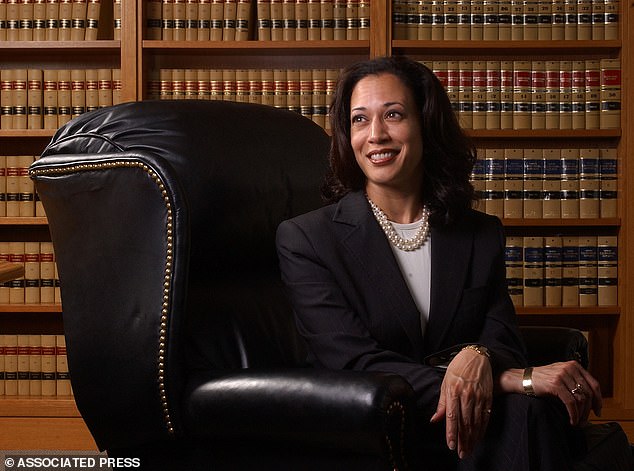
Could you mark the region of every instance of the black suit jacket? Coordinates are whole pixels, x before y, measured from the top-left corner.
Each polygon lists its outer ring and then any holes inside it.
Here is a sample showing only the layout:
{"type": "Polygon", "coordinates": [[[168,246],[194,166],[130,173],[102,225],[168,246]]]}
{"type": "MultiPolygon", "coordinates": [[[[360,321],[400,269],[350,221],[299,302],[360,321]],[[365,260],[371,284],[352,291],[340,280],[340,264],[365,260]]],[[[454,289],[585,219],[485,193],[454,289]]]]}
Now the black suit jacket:
{"type": "Polygon", "coordinates": [[[468,211],[461,221],[450,226],[431,229],[432,262],[431,301],[429,320],[423,337],[420,326],[420,314],[409,291],[387,240],[372,214],[363,193],[354,191],[337,203],[284,222],[278,227],[277,244],[282,277],[288,289],[300,332],[308,342],[311,363],[328,368],[397,372],[410,382],[417,394],[419,405],[426,414],[434,413],[443,372],[422,363],[425,356],[461,343],[480,343],[491,349],[494,374],[511,367],[522,367],[525,362],[524,349],[517,328],[514,308],[506,290],[503,229],[498,219],[476,211],[468,211]]]}

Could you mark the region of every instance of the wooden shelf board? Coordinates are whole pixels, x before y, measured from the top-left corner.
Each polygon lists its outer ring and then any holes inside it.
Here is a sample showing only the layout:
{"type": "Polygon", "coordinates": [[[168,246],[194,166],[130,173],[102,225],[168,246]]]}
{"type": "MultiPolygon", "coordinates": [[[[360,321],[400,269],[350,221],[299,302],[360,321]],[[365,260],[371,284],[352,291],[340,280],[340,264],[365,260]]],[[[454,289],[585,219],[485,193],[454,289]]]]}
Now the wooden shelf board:
{"type": "Polygon", "coordinates": [[[48,222],[46,217],[0,217],[0,226],[47,226],[48,222]]]}
{"type": "Polygon", "coordinates": [[[208,41],[178,41],[144,40],[142,44],[144,49],[164,53],[180,53],[184,52],[190,54],[213,52],[215,54],[235,54],[240,52],[255,55],[282,54],[287,53],[291,55],[312,54],[327,55],[333,53],[363,53],[369,51],[369,41],[363,40],[337,41],[208,41]]]}
{"type": "Polygon", "coordinates": [[[504,227],[556,227],[560,226],[571,227],[607,227],[620,227],[621,223],[620,218],[599,218],[577,219],[562,219],[558,218],[548,219],[511,218],[504,218],[502,220],[504,227]]]}
{"type": "Polygon", "coordinates": [[[23,130],[15,129],[2,129],[0,132],[0,138],[49,138],[53,136],[57,129],[21,129],[23,130]]]}
{"type": "Polygon", "coordinates": [[[92,41],[2,41],[2,50],[6,52],[23,52],[34,51],[41,52],[41,50],[54,51],[68,51],[87,50],[94,52],[102,51],[107,52],[118,51],[121,45],[119,40],[96,40],[92,41]]]}
{"type": "Polygon", "coordinates": [[[534,307],[516,306],[515,309],[519,316],[547,315],[550,316],[565,316],[569,315],[576,316],[620,316],[621,310],[620,306],[603,306],[581,307],[577,306],[567,307],[546,307],[538,306],[534,307]]]}
{"type": "Polygon", "coordinates": [[[49,397],[13,396],[0,396],[0,417],[81,417],[74,400],[72,396],[49,397]]]}
{"type": "Polygon", "coordinates": [[[4,313],[44,313],[42,314],[51,313],[62,313],[62,305],[57,303],[52,303],[50,304],[0,304],[0,316],[4,313]]]}
{"type": "Polygon", "coordinates": [[[584,129],[568,130],[539,130],[535,129],[517,130],[479,130],[467,129],[465,133],[473,138],[480,138],[484,139],[489,138],[515,140],[513,139],[532,138],[563,139],[615,139],[621,136],[621,129],[596,129],[588,130],[584,129]]]}
{"type": "Polygon", "coordinates": [[[609,40],[599,41],[595,40],[577,41],[530,41],[526,40],[508,41],[442,40],[392,40],[392,48],[400,52],[411,53],[425,53],[435,55],[451,53],[466,53],[470,55],[477,51],[484,54],[489,53],[514,56],[538,52],[540,55],[573,54],[611,53],[616,55],[621,47],[621,40],[609,40]]]}

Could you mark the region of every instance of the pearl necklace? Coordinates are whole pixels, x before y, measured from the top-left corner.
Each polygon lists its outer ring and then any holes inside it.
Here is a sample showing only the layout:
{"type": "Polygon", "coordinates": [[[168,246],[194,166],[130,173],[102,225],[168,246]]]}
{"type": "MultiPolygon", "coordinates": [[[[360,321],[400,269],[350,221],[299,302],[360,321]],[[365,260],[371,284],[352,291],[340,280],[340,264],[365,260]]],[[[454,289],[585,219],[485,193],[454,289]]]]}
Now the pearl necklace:
{"type": "Polygon", "coordinates": [[[429,235],[429,209],[423,205],[421,224],[415,235],[411,238],[405,239],[398,234],[384,212],[366,195],[374,216],[390,242],[397,248],[404,251],[413,251],[423,246],[429,235]]]}

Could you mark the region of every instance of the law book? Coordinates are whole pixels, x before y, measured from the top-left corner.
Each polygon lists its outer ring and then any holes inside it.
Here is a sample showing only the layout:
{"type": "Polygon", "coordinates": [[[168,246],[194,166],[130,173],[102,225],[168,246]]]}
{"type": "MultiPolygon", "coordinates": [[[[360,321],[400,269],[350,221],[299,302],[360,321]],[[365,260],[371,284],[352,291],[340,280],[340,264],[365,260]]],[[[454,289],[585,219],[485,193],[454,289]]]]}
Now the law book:
{"type": "Polygon", "coordinates": [[[505,254],[506,278],[507,289],[514,306],[523,306],[524,279],[523,246],[523,237],[515,236],[508,236],[506,239],[505,254]]]}
{"type": "Polygon", "coordinates": [[[551,39],[557,41],[561,40],[565,40],[566,10],[565,12],[565,0],[552,0],[552,16],[551,35],[551,39]]]}
{"type": "Polygon", "coordinates": [[[112,106],[113,102],[113,96],[112,69],[103,68],[97,70],[98,80],[98,90],[99,88],[98,99],[99,107],[101,108],[105,107],[112,106]]]}
{"type": "Polygon", "coordinates": [[[546,77],[545,62],[540,60],[531,62],[531,129],[546,129],[546,77]]]}
{"type": "Polygon", "coordinates": [[[524,179],[524,150],[520,148],[508,148],[503,150],[504,154],[504,203],[503,218],[523,218],[523,201],[524,179]]]}
{"type": "Polygon", "coordinates": [[[358,36],[357,34],[359,40],[370,40],[370,0],[358,0],[359,3],[358,8],[358,18],[357,22],[358,36]]]}
{"type": "Polygon", "coordinates": [[[145,17],[146,21],[145,30],[145,39],[152,40],[158,40],[162,39],[162,0],[146,0],[144,8],[145,8],[145,17]]]}
{"type": "Polygon", "coordinates": [[[538,0],[525,0],[523,6],[523,16],[524,20],[523,25],[523,40],[538,40],[538,30],[539,15],[538,0]]]}
{"type": "Polygon", "coordinates": [[[619,129],[621,125],[620,119],[621,101],[621,68],[619,59],[600,59],[601,83],[601,88],[600,97],[601,101],[600,122],[600,129],[619,129]]]}
{"type": "Polygon", "coordinates": [[[72,0],[59,0],[58,30],[58,39],[62,41],[66,41],[71,40],[72,30],[72,0]]]}
{"type": "Polygon", "coordinates": [[[58,95],[57,71],[53,69],[45,69],[43,72],[43,96],[42,100],[43,104],[43,129],[57,129],[58,125],[57,121],[58,105],[57,99],[58,95]]]}
{"type": "Polygon", "coordinates": [[[572,107],[572,61],[566,60],[561,60],[560,65],[559,83],[560,85],[560,102],[559,129],[565,130],[568,129],[572,129],[572,116],[573,112],[572,107]]]}
{"type": "Polygon", "coordinates": [[[87,5],[87,0],[73,0],[71,11],[71,40],[80,41],[85,39],[86,31],[87,5]]]}
{"type": "Polygon", "coordinates": [[[564,40],[577,40],[577,20],[578,22],[577,13],[577,0],[565,0],[564,5],[565,16],[564,35],[564,40]]]}
{"type": "Polygon", "coordinates": [[[56,372],[55,335],[49,334],[41,334],[41,395],[44,397],[56,396],[56,372]]]}
{"type": "MultiPolygon", "coordinates": [[[[471,40],[471,0],[457,0],[457,14],[458,18],[457,29],[457,40],[471,40]]],[[[418,2],[419,8],[419,30],[425,29],[426,33],[418,34],[417,39],[424,40],[431,39],[431,31],[429,27],[431,23],[431,4],[428,2],[418,2]]]]}
{"type": "Polygon", "coordinates": [[[579,306],[596,306],[598,303],[598,269],[597,236],[579,236],[579,306]]]}
{"type": "Polygon", "coordinates": [[[85,94],[86,112],[90,112],[99,108],[99,73],[97,69],[86,69],[85,74],[85,94]]]}
{"type": "Polygon", "coordinates": [[[198,15],[199,5],[198,0],[186,0],[186,13],[185,36],[186,41],[193,41],[198,40],[198,15]]]}
{"type": "Polygon", "coordinates": [[[605,8],[605,15],[604,40],[614,40],[618,39],[619,33],[619,8],[620,0],[604,0],[605,8]]]}
{"type": "Polygon", "coordinates": [[[55,301],[55,262],[52,242],[41,242],[40,247],[40,299],[42,304],[53,304],[55,301]]]}
{"type": "Polygon", "coordinates": [[[418,30],[420,25],[419,18],[419,4],[411,1],[405,1],[405,8],[403,14],[403,19],[405,23],[405,39],[409,39],[413,40],[418,39],[418,30]]]}
{"type": "Polygon", "coordinates": [[[618,304],[618,241],[617,236],[597,236],[597,283],[598,287],[597,298],[597,302],[599,306],[613,306],[618,304]]]}
{"type": "Polygon", "coordinates": [[[313,84],[312,69],[306,68],[302,68],[299,72],[299,81],[300,95],[299,100],[300,110],[300,114],[305,117],[312,120],[313,106],[313,84]]]}
{"type": "Polygon", "coordinates": [[[313,107],[311,119],[317,124],[323,128],[325,127],[325,122],[327,113],[326,90],[326,69],[318,68],[312,70],[313,90],[313,107]]]}
{"type": "Polygon", "coordinates": [[[543,214],[543,197],[544,161],[542,149],[524,149],[524,179],[523,202],[523,218],[541,218],[543,214]]]}
{"type": "Polygon", "coordinates": [[[461,126],[466,129],[473,129],[473,61],[460,60],[459,63],[459,77],[458,100],[458,117],[461,126]]]}
{"type": "Polygon", "coordinates": [[[500,129],[513,129],[514,103],[514,76],[513,61],[509,60],[500,61],[500,129]]]}
{"type": "Polygon", "coordinates": [[[562,305],[562,287],[563,265],[563,250],[562,237],[544,237],[544,294],[545,306],[550,307],[558,307],[562,305]]]}
{"type": "Polygon", "coordinates": [[[542,217],[546,219],[557,218],[561,218],[561,150],[557,148],[548,148],[543,150],[544,162],[544,170],[543,189],[542,196],[543,200],[542,205],[542,217]]]}
{"type": "Polygon", "coordinates": [[[179,69],[171,69],[171,98],[175,100],[184,99],[185,97],[185,69],[179,69]]]}
{"type": "Polygon", "coordinates": [[[7,10],[6,0],[0,0],[0,41],[7,41],[6,35],[7,31],[7,18],[6,13],[7,15],[6,8],[7,10]]]}
{"type": "Polygon", "coordinates": [[[239,0],[236,5],[235,41],[245,41],[250,38],[251,24],[252,26],[251,16],[252,18],[251,9],[252,5],[251,0],[239,0]]]}
{"type": "Polygon", "coordinates": [[[483,31],[483,40],[493,41],[498,40],[499,10],[499,2],[492,0],[483,0],[483,7],[484,20],[483,31]]]}
{"type": "MultiPolygon", "coordinates": [[[[283,41],[291,41],[295,40],[296,36],[297,28],[297,23],[295,11],[296,11],[296,0],[283,0],[282,4],[283,34],[283,41]]],[[[343,9],[344,19],[344,35],[345,33],[345,9],[343,9]]]]}
{"type": "Polygon", "coordinates": [[[471,40],[482,40],[484,33],[484,0],[471,0],[471,14],[470,37],[471,40]]]}
{"type": "Polygon", "coordinates": [[[552,40],[553,14],[553,4],[552,0],[538,0],[538,40],[552,40]]]}
{"type": "Polygon", "coordinates": [[[236,71],[232,69],[223,69],[222,74],[222,79],[223,101],[229,101],[233,102],[236,101],[236,71]]]}
{"type": "Polygon", "coordinates": [[[18,396],[18,339],[16,334],[4,334],[4,352],[5,350],[4,358],[5,366],[4,364],[5,374],[5,396],[18,396]]]}
{"type": "Polygon", "coordinates": [[[579,218],[580,213],[579,198],[579,148],[565,148],[561,150],[561,218],[574,219],[579,218]]]}
{"type": "Polygon", "coordinates": [[[307,0],[307,19],[308,23],[307,28],[307,39],[311,41],[320,40],[321,38],[321,4],[320,0],[307,0]]]}
{"type": "MultiPolygon", "coordinates": [[[[6,190],[7,186],[6,175],[6,155],[0,155],[0,217],[6,217],[6,190]]],[[[0,261],[2,261],[1,258],[1,251],[0,254],[0,261]]],[[[2,302],[0,299],[0,305],[2,302]]]]}
{"type": "Polygon", "coordinates": [[[262,89],[261,74],[258,69],[249,69],[248,73],[249,87],[249,102],[251,103],[262,104],[262,89]]]}
{"type": "MultiPolygon", "coordinates": [[[[25,298],[25,280],[23,275],[22,277],[9,281],[9,304],[24,304],[25,298]]],[[[12,241],[8,243],[9,262],[16,263],[24,265],[25,261],[25,251],[24,242],[16,242],[12,241]]]]}
{"type": "Polygon", "coordinates": [[[59,22],[59,4],[58,0],[47,0],[46,5],[46,34],[45,39],[48,41],[54,41],[58,40],[59,22]]]}
{"type": "Polygon", "coordinates": [[[592,40],[605,40],[605,27],[606,23],[605,19],[606,13],[606,5],[604,0],[592,0],[591,3],[591,36],[592,40]]]}
{"type": "Polygon", "coordinates": [[[400,40],[408,39],[408,9],[409,3],[405,0],[393,0],[392,5],[392,35],[393,39],[400,40]]]}
{"type": "Polygon", "coordinates": [[[5,335],[0,333],[0,396],[5,396],[5,335]]]}
{"type": "Polygon", "coordinates": [[[20,217],[20,171],[19,156],[11,155],[6,157],[6,217],[20,217]]]}
{"type": "Polygon", "coordinates": [[[334,30],[335,26],[334,13],[334,0],[320,0],[321,28],[321,36],[320,34],[322,40],[330,40],[334,39],[334,30]]]}
{"type": "Polygon", "coordinates": [[[513,61],[513,129],[518,130],[531,129],[531,109],[532,103],[531,90],[531,61],[525,61],[513,61]]]}
{"type": "Polygon", "coordinates": [[[33,180],[29,177],[28,170],[34,159],[32,155],[21,155],[16,157],[16,161],[18,174],[18,190],[19,194],[18,201],[18,213],[20,217],[31,217],[35,216],[35,188],[33,180]]]}
{"type": "Polygon", "coordinates": [[[257,38],[260,41],[271,41],[271,29],[272,25],[271,14],[271,0],[256,0],[257,38]]]}
{"type": "Polygon", "coordinates": [[[57,268],[57,266],[55,266],[55,303],[57,304],[61,304],[61,293],[59,275],[57,268]]]}
{"type": "Polygon", "coordinates": [[[222,69],[211,69],[209,72],[209,79],[210,99],[217,101],[223,101],[223,73],[222,69]]]}
{"type": "Polygon", "coordinates": [[[187,5],[186,0],[173,0],[172,9],[172,40],[178,41],[182,41],[186,40],[187,30],[187,5]]]}
{"type": "Polygon", "coordinates": [[[0,129],[13,129],[13,79],[14,69],[0,69],[0,129]]]}
{"type": "Polygon", "coordinates": [[[456,40],[457,38],[458,17],[457,14],[457,0],[445,0],[443,3],[443,14],[444,18],[443,39],[446,40],[456,40]]]}
{"type": "Polygon", "coordinates": [[[71,69],[71,119],[77,117],[86,111],[86,101],[85,78],[86,80],[85,70],[81,69],[71,69]]]}
{"type": "Polygon", "coordinates": [[[596,1],[602,1],[600,0],[577,0],[577,40],[592,40],[592,4],[596,1]]]}
{"type": "Polygon", "coordinates": [[[544,306],[544,262],[543,237],[523,237],[524,259],[523,275],[524,281],[523,306],[544,306]]]}
{"type": "Polygon", "coordinates": [[[34,12],[33,7],[33,0],[20,0],[19,7],[18,6],[19,14],[19,40],[24,41],[31,41],[33,38],[33,16],[34,12]]]}
{"type": "Polygon", "coordinates": [[[432,12],[431,39],[434,40],[444,40],[444,25],[445,21],[444,6],[444,2],[441,0],[432,0],[431,12],[432,12]]]}
{"type": "Polygon", "coordinates": [[[274,69],[262,69],[261,72],[262,96],[262,104],[269,106],[274,106],[275,100],[275,84],[274,69]]]}
{"type": "Polygon", "coordinates": [[[487,121],[487,61],[473,61],[472,80],[472,129],[486,129],[487,121]]]}
{"type": "Polygon", "coordinates": [[[211,19],[211,0],[199,0],[198,4],[197,13],[197,31],[196,40],[201,41],[207,41],[210,39],[211,19]]]}
{"type": "Polygon", "coordinates": [[[575,306],[579,306],[579,236],[566,236],[562,238],[563,265],[562,270],[562,306],[566,307],[575,306]]]}
{"type": "Polygon", "coordinates": [[[600,151],[598,148],[583,148],[579,150],[579,218],[600,218],[600,175],[599,171],[600,151]]]}
{"type": "Polygon", "coordinates": [[[249,100],[249,92],[248,69],[238,69],[235,71],[236,89],[236,96],[235,101],[238,102],[247,103],[249,100]]]}
{"type": "Polygon", "coordinates": [[[27,129],[43,129],[43,71],[40,69],[28,69],[27,74],[28,86],[27,97],[27,129]]]}
{"type": "Polygon", "coordinates": [[[113,0],[113,40],[121,40],[122,20],[122,0],[113,0]]]}
{"type": "Polygon", "coordinates": [[[585,75],[585,129],[600,129],[600,97],[601,85],[600,60],[586,60],[585,75]]]}
{"type": "Polygon", "coordinates": [[[585,110],[586,98],[585,69],[585,60],[574,60],[572,63],[572,68],[571,75],[572,79],[571,92],[571,100],[572,104],[571,109],[571,117],[572,129],[586,129],[586,125],[585,118],[586,114],[585,110]]]}
{"type": "Polygon", "coordinates": [[[33,30],[32,39],[35,41],[46,41],[46,31],[47,25],[46,18],[46,6],[47,8],[46,0],[34,0],[33,5],[33,30]]]}
{"type": "Polygon", "coordinates": [[[174,0],[162,0],[161,17],[162,17],[161,24],[161,36],[162,40],[169,41],[174,39],[173,33],[174,29],[174,0]]]}
{"type": "Polygon", "coordinates": [[[18,0],[7,0],[6,9],[6,41],[19,41],[20,37],[20,6],[18,0]]]}
{"type": "Polygon", "coordinates": [[[42,396],[42,356],[41,335],[37,334],[28,334],[29,356],[29,396],[42,396]]]}
{"type": "Polygon", "coordinates": [[[502,41],[512,40],[512,22],[511,1],[505,1],[499,2],[498,9],[498,39],[502,41]]]}
{"type": "Polygon", "coordinates": [[[504,149],[487,148],[484,155],[485,167],[485,213],[496,216],[500,218],[504,217],[504,205],[505,201],[504,197],[505,181],[504,183],[505,169],[504,149]]]}
{"type": "MultiPolygon", "coordinates": [[[[5,282],[0,282],[0,304],[9,304],[10,296],[10,281],[5,282]]],[[[5,262],[9,262],[10,258],[9,249],[9,242],[4,241],[0,241],[0,261],[5,262]]]]}
{"type": "Polygon", "coordinates": [[[335,68],[327,68],[325,73],[326,77],[326,90],[325,95],[326,107],[325,130],[331,130],[330,115],[330,107],[334,98],[335,90],[339,74],[339,70],[335,68]]]}
{"type": "Polygon", "coordinates": [[[112,69],[112,101],[114,106],[122,102],[122,96],[121,98],[122,88],[123,84],[121,78],[121,69],[117,68],[112,69]]]}
{"type": "Polygon", "coordinates": [[[470,181],[473,187],[477,199],[474,203],[474,209],[484,212],[486,212],[485,202],[486,194],[486,181],[485,158],[486,149],[482,148],[478,148],[476,151],[476,160],[474,164],[470,178],[470,181]]]}
{"type": "Polygon", "coordinates": [[[599,170],[600,176],[600,216],[603,218],[617,218],[617,212],[618,170],[617,148],[602,148],[600,152],[599,170]]]}
{"type": "Polygon", "coordinates": [[[68,367],[68,363],[66,345],[65,339],[63,335],[56,335],[56,390],[57,396],[71,396],[72,392],[68,367]]]}
{"type": "Polygon", "coordinates": [[[485,129],[494,130],[501,128],[501,116],[500,112],[501,106],[500,98],[501,94],[501,78],[500,61],[486,61],[486,89],[485,94],[486,104],[485,129]]]}
{"type": "Polygon", "coordinates": [[[277,108],[286,109],[287,105],[287,73],[286,69],[277,68],[273,70],[274,85],[275,95],[273,106],[277,108]]]}
{"type": "Polygon", "coordinates": [[[524,4],[523,0],[511,0],[511,15],[512,21],[511,40],[522,40],[524,31],[524,4]]]}
{"type": "Polygon", "coordinates": [[[333,40],[345,40],[347,36],[347,0],[333,0],[333,40]]]}
{"type": "Polygon", "coordinates": [[[30,396],[30,388],[29,369],[30,365],[29,334],[17,334],[17,396],[30,396]]]}
{"type": "Polygon", "coordinates": [[[101,0],[88,0],[87,3],[86,20],[85,35],[84,39],[92,41],[93,40],[97,40],[99,35],[99,23],[101,11],[101,0]]]}
{"type": "Polygon", "coordinates": [[[58,103],[58,110],[57,114],[58,122],[58,127],[59,127],[71,120],[71,71],[68,69],[59,69],[57,72],[58,85],[57,83],[58,97],[57,101],[58,103]]]}
{"type": "Polygon", "coordinates": [[[560,65],[559,61],[555,60],[545,61],[546,86],[545,95],[545,129],[560,129],[560,73],[559,69],[560,65]]]}
{"type": "MultiPolygon", "coordinates": [[[[446,90],[453,110],[459,120],[461,115],[460,106],[461,105],[460,98],[460,61],[452,60],[448,61],[437,61],[440,62],[445,62],[439,66],[434,65],[435,70],[439,70],[445,69],[446,83],[446,90]]],[[[434,64],[438,63],[434,60],[434,64]]]]}
{"type": "Polygon", "coordinates": [[[13,107],[12,113],[13,117],[13,129],[27,129],[28,125],[27,115],[28,103],[28,69],[15,69],[13,73],[12,95],[13,95],[12,101],[13,107]]]}
{"type": "Polygon", "coordinates": [[[210,41],[219,41],[223,40],[224,14],[225,5],[224,4],[224,0],[212,0],[211,7],[210,33],[210,41]]]}

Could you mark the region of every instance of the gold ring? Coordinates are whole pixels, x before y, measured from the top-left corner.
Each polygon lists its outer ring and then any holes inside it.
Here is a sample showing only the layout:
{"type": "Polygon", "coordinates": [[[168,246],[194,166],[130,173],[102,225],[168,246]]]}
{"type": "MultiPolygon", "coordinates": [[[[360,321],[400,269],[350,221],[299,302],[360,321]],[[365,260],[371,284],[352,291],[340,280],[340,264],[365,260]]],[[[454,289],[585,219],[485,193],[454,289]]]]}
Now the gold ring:
{"type": "Polygon", "coordinates": [[[575,387],[569,392],[574,395],[583,391],[583,388],[581,384],[577,383],[575,387]]]}
{"type": "Polygon", "coordinates": [[[491,414],[492,410],[490,409],[486,409],[486,411],[484,411],[488,414],[491,414]]]}

